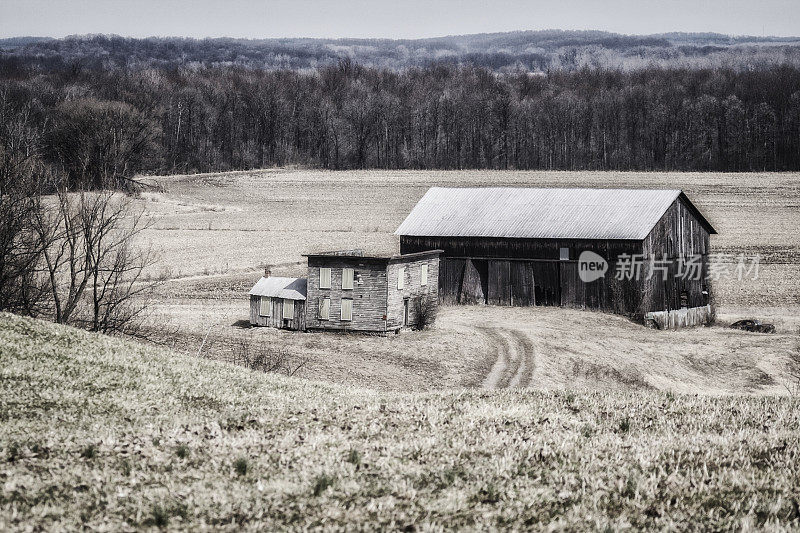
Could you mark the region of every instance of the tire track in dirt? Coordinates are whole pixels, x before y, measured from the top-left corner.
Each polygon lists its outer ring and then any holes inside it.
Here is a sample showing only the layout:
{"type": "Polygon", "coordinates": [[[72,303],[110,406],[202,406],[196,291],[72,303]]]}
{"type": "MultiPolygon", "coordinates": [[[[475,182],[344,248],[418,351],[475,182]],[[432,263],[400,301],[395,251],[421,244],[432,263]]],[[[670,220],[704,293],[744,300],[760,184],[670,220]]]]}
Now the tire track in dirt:
{"type": "Polygon", "coordinates": [[[496,354],[496,359],[492,367],[482,383],[482,388],[487,389],[493,389],[498,388],[498,385],[506,372],[508,367],[508,350],[501,336],[498,332],[498,328],[476,328],[488,337],[488,344],[493,347],[496,354]]]}
{"type": "Polygon", "coordinates": [[[520,360],[520,364],[517,371],[508,384],[509,387],[521,387],[530,386],[533,379],[533,373],[535,369],[535,353],[533,349],[533,345],[529,338],[522,332],[517,330],[507,330],[513,340],[515,348],[520,360]]]}
{"type": "Polygon", "coordinates": [[[487,342],[494,347],[496,359],[494,364],[482,383],[482,389],[510,388],[530,386],[535,368],[535,355],[532,342],[523,332],[504,328],[483,328],[478,329],[488,337],[487,342]]]}

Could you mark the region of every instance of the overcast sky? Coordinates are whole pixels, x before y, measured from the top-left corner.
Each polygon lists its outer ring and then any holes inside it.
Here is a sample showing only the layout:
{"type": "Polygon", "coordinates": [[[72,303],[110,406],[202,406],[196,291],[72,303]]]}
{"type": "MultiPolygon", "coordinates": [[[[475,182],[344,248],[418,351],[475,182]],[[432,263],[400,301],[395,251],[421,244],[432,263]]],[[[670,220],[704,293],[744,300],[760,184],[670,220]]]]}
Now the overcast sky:
{"type": "Polygon", "coordinates": [[[701,32],[707,31],[738,35],[800,36],[800,0],[509,0],[487,1],[465,0],[77,0],[0,0],[0,37],[32,35],[59,37],[74,34],[102,33],[136,37],[155,36],[217,37],[222,36],[257,38],[284,37],[366,37],[415,38],[459,34],[520,30],[557,29],[595,29],[630,34],[646,34],[672,31],[701,32]]]}

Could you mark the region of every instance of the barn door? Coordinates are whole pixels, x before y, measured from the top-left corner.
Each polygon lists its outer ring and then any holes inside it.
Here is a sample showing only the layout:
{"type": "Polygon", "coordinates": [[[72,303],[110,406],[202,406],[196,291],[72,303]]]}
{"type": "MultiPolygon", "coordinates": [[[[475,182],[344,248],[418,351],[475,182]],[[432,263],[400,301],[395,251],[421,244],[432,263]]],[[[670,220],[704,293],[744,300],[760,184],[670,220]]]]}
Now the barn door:
{"type": "Polygon", "coordinates": [[[560,273],[561,291],[560,300],[562,306],[580,308],[585,306],[585,285],[579,276],[578,267],[577,262],[564,261],[559,263],[560,273]]]}
{"type": "Polygon", "coordinates": [[[534,278],[535,284],[534,289],[535,305],[557,306],[561,304],[560,265],[556,262],[541,261],[533,263],[534,278]]]}
{"type": "Polygon", "coordinates": [[[533,267],[531,263],[524,261],[512,261],[510,264],[511,305],[518,306],[529,306],[534,305],[535,301],[534,294],[534,278],[533,267]]]}
{"type": "Polygon", "coordinates": [[[511,261],[493,260],[488,262],[488,293],[487,302],[494,305],[511,305],[512,300],[511,277],[511,261]]]}

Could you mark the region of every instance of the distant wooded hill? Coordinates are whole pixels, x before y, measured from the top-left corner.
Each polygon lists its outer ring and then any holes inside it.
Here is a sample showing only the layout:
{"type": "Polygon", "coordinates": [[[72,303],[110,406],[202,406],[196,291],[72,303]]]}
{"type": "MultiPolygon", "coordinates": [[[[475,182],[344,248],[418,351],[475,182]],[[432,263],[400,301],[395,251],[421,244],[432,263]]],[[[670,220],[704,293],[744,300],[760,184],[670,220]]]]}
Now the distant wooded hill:
{"type": "Polygon", "coordinates": [[[447,37],[412,41],[291,39],[260,41],[233,40],[143,39],[97,36],[51,40],[28,38],[6,41],[0,56],[0,192],[27,177],[46,176],[67,180],[71,187],[125,186],[136,173],[203,172],[259,168],[289,164],[329,168],[693,170],[735,171],[800,169],[800,46],[796,40],[677,34],[641,37],[595,32],[549,31],[447,37]]]}
{"type": "Polygon", "coordinates": [[[72,69],[77,63],[86,68],[173,66],[191,64],[209,66],[233,65],[262,69],[293,69],[312,68],[334,63],[346,58],[365,66],[394,69],[425,66],[435,63],[483,67],[498,71],[523,70],[538,72],[557,69],[572,70],[587,67],[595,68],[634,69],[657,66],[691,68],[719,67],[748,68],[778,63],[800,64],[800,37],[735,37],[712,33],[675,33],[641,36],[632,36],[599,31],[575,31],[545,30],[451,36],[423,39],[327,39],[293,38],[255,40],[226,38],[211,39],[155,38],[139,39],[100,35],[70,37],[63,39],[24,37],[0,40],[0,58],[46,70],[72,69]]]}

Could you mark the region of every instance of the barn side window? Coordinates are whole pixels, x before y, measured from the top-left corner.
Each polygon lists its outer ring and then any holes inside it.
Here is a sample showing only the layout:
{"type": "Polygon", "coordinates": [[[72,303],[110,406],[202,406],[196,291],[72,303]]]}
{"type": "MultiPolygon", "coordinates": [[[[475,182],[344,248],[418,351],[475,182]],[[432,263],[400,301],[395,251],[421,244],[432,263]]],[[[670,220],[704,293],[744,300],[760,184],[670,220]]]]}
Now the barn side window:
{"type": "Polygon", "coordinates": [[[342,290],[353,290],[354,274],[354,270],[351,268],[343,268],[342,277],[342,290]]]}
{"type": "Polygon", "coordinates": [[[331,268],[327,267],[320,267],[320,283],[319,285],[320,289],[331,289],[331,268]]]}
{"type": "Polygon", "coordinates": [[[428,265],[425,264],[421,266],[421,285],[425,287],[428,283],[428,265]]]}
{"type": "Polygon", "coordinates": [[[352,299],[342,299],[341,304],[341,321],[352,321],[353,301],[352,299]]]}
{"type": "Polygon", "coordinates": [[[283,302],[283,319],[293,319],[294,315],[294,300],[284,299],[283,302]]]}
{"type": "Polygon", "coordinates": [[[397,289],[399,290],[403,290],[405,285],[405,268],[401,266],[398,270],[398,276],[397,289]]]}
{"type": "Polygon", "coordinates": [[[260,298],[259,315],[263,317],[267,317],[271,316],[272,301],[271,297],[261,296],[260,298]]]}
{"type": "Polygon", "coordinates": [[[565,261],[569,260],[570,258],[570,252],[569,248],[565,247],[561,247],[560,250],[560,260],[565,261]]]}
{"type": "Polygon", "coordinates": [[[330,314],[330,298],[322,298],[319,302],[319,316],[320,320],[329,320],[330,314]]]}

